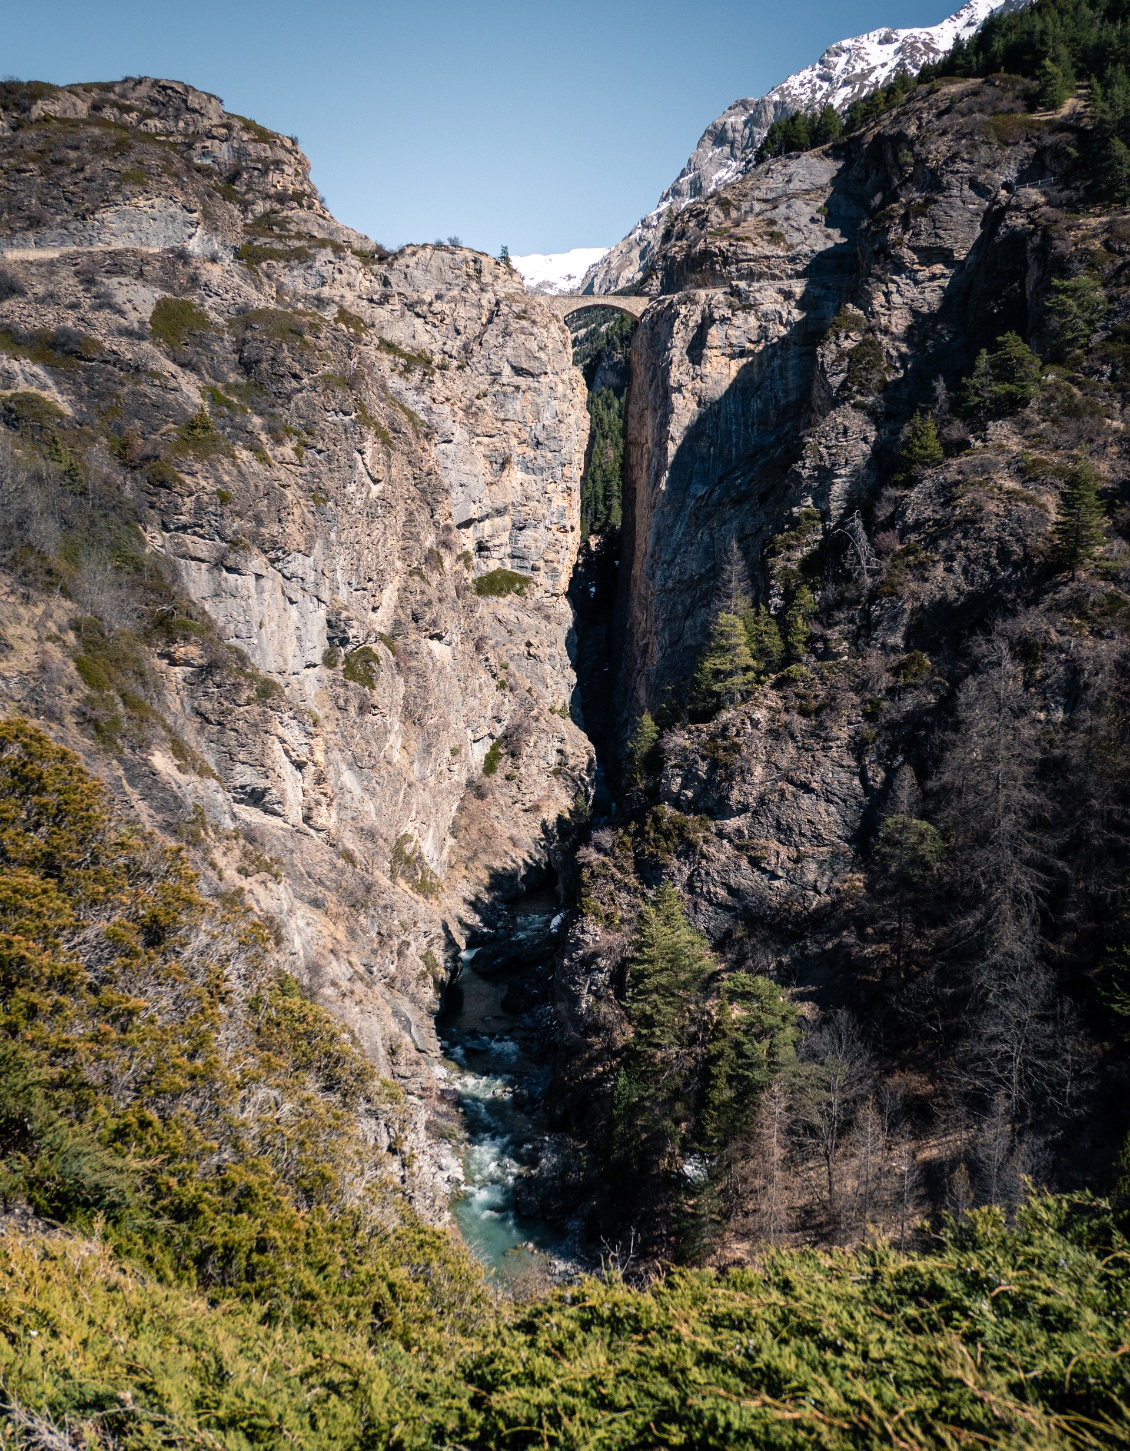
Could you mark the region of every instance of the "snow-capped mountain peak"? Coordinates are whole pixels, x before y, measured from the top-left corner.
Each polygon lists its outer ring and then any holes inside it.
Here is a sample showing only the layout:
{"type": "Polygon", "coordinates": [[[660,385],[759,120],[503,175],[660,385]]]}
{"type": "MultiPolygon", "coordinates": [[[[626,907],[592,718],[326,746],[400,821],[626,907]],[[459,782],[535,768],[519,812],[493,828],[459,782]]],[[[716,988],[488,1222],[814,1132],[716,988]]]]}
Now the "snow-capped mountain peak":
{"type": "Polygon", "coordinates": [[[655,209],[585,274],[583,289],[607,293],[638,282],[661,235],[664,215],[671,207],[681,207],[740,178],[755,164],[757,151],[772,122],[798,111],[815,111],[830,103],[842,113],[854,100],[890,82],[900,71],[912,75],[943,56],[958,42],[974,34],[992,13],[1020,8],[1031,0],[969,0],[955,13],[935,26],[876,30],[831,45],[815,63],[787,78],[763,97],[739,99],[708,127],[680,175],[661,197],[655,209]]]}
{"type": "Polygon", "coordinates": [[[578,248],[555,254],[529,254],[522,256],[512,256],[510,260],[530,290],[548,294],[579,292],[582,279],[587,271],[598,263],[611,249],[604,248],[578,248]]]}

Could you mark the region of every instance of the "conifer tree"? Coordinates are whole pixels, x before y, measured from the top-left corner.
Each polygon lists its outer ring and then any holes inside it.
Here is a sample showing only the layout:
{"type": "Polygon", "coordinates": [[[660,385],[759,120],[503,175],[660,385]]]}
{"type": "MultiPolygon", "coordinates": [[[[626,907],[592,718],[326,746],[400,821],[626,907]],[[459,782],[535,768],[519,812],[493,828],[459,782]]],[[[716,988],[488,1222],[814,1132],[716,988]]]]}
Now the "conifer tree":
{"type": "Polygon", "coordinates": [[[737,543],[732,540],[724,556],[715,593],[715,615],[709,639],[696,672],[692,697],[696,711],[710,715],[739,701],[749,694],[758,683],[758,673],[748,640],[745,621],[752,609],[748,574],[737,543]]]}
{"type": "Polygon", "coordinates": [[[1037,109],[1047,111],[1058,111],[1074,91],[1075,87],[1074,73],[1068,60],[1064,65],[1059,58],[1048,56],[1042,61],[1037,79],[1038,87],[1036,98],[1037,109]]]}
{"type": "Polygon", "coordinates": [[[628,751],[631,764],[630,781],[633,787],[638,788],[643,785],[647,775],[647,760],[659,740],[659,730],[650,713],[645,711],[640,718],[629,742],[628,751]]]}
{"type": "Polygon", "coordinates": [[[785,651],[790,659],[796,660],[807,651],[810,635],[809,620],[815,611],[815,598],[807,585],[802,584],[797,590],[786,613],[782,635],[785,651]]]}
{"type": "Polygon", "coordinates": [[[716,617],[707,646],[700,661],[693,685],[693,695],[696,710],[712,714],[745,698],[757,685],[758,679],[742,616],[723,611],[716,617]]]}
{"type": "Polygon", "coordinates": [[[979,423],[984,424],[992,416],[994,387],[995,383],[988,350],[983,348],[978,355],[972,373],[963,383],[960,399],[963,411],[979,423]]]}
{"type": "Polygon", "coordinates": [[[628,970],[625,1006],[632,1032],[614,1094],[614,1140],[620,1156],[629,1162],[659,1170],[668,1167],[681,1149],[695,1111],[697,1068],[702,1053],[705,1022],[705,988],[716,966],[705,938],[687,922],[677,892],[665,882],[642,909],[628,970]]]}
{"type": "Polygon", "coordinates": [[[744,613],[743,620],[747,641],[759,682],[767,678],[779,668],[784,654],[784,648],[779,627],[767,608],[762,604],[756,611],[751,608],[744,613]]]}
{"type": "Polygon", "coordinates": [[[908,427],[905,441],[900,452],[896,477],[910,481],[922,470],[935,467],[944,460],[944,452],[933,417],[928,413],[917,411],[908,427]]]}
{"type": "Polygon", "coordinates": [[[1099,282],[1091,276],[1083,275],[1070,279],[1057,279],[1052,283],[1053,295],[1047,303],[1047,311],[1052,319],[1059,342],[1065,351],[1086,345],[1108,311],[1108,300],[1099,282]]]}
{"type": "Polygon", "coordinates": [[[708,1047],[708,1072],[702,1122],[702,1142],[716,1149],[728,1146],[750,1129],[758,1109],[761,1093],[792,1059],[798,1012],[775,983],[764,977],[735,972],[724,985],[708,1047]]]}
{"type": "Polygon", "coordinates": [[[1089,564],[1104,541],[1103,508],[1098,496],[1099,477],[1091,464],[1080,457],[1069,473],[1061,501],[1060,514],[1053,533],[1053,539],[1056,562],[1061,569],[1070,571],[1071,578],[1075,579],[1078,571],[1089,564]]]}
{"type": "Polygon", "coordinates": [[[1042,361],[1017,333],[1010,332],[1000,336],[993,351],[983,350],[978,356],[973,372],[963,386],[962,403],[965,411],[982,424],[992,418],[1001,417],[1027,406],[1037,394],[1042,374],[1042,361]]]}

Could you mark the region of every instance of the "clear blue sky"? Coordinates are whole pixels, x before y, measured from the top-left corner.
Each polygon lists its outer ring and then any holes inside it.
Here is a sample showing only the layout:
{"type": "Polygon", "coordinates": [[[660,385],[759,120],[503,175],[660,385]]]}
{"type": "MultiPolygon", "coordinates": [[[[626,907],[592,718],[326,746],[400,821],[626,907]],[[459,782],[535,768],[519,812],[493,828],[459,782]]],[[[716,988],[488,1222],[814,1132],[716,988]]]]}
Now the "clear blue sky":
{"type": "Polygon", "coordinates": [[[650,207],[681,167],[706,125],[735,98],[761,94],[838,39],[885,25],[932,24],[959,7],[961,0],[604,0],[307,0],[7,0],[0,36],[0,74],[62,83],[143,74],[178,78],[220,95],[227,107],[299,139],[312,162],[314,180],[339,218],[390,246],[456,234],[467,244],[495,252],[505,242],[515,254],[612,244],[650,207]]]}

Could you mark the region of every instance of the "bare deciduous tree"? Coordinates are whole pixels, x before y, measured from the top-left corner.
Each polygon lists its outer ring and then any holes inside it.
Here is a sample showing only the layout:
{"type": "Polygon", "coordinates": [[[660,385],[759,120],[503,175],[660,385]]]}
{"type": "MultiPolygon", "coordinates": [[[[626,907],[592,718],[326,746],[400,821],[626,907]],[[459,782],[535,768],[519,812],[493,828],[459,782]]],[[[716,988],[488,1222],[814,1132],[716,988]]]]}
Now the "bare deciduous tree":
{"type": "Polygon", "coordinates": [[[858,1112],[874,1083],[875,1072],[872,1058],[861,1037],[854,1017],[842,1008],[832,1013],[802,1042],[797,1083],[797,1125],[803,1135],[816,1146],[824,1167],[828,1215],[833,1222],[838,1222],[844,1209],[839,1199],[839,1173],[841,1154],[858,1112]]]}

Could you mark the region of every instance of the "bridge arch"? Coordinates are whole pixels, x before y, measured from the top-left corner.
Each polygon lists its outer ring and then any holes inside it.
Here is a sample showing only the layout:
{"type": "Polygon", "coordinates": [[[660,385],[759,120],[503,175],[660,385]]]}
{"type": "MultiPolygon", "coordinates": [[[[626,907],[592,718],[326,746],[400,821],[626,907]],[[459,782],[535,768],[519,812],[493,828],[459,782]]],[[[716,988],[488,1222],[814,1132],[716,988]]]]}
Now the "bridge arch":
{"type": "Polygon", "coordinates": [[[603,294],[597,295],[558,294],[544,296],[543,301],[552,308],[562,320],[579,311],[597,308],[617,310],[639,318],[653,299],[648,296],[603,294]]]}

